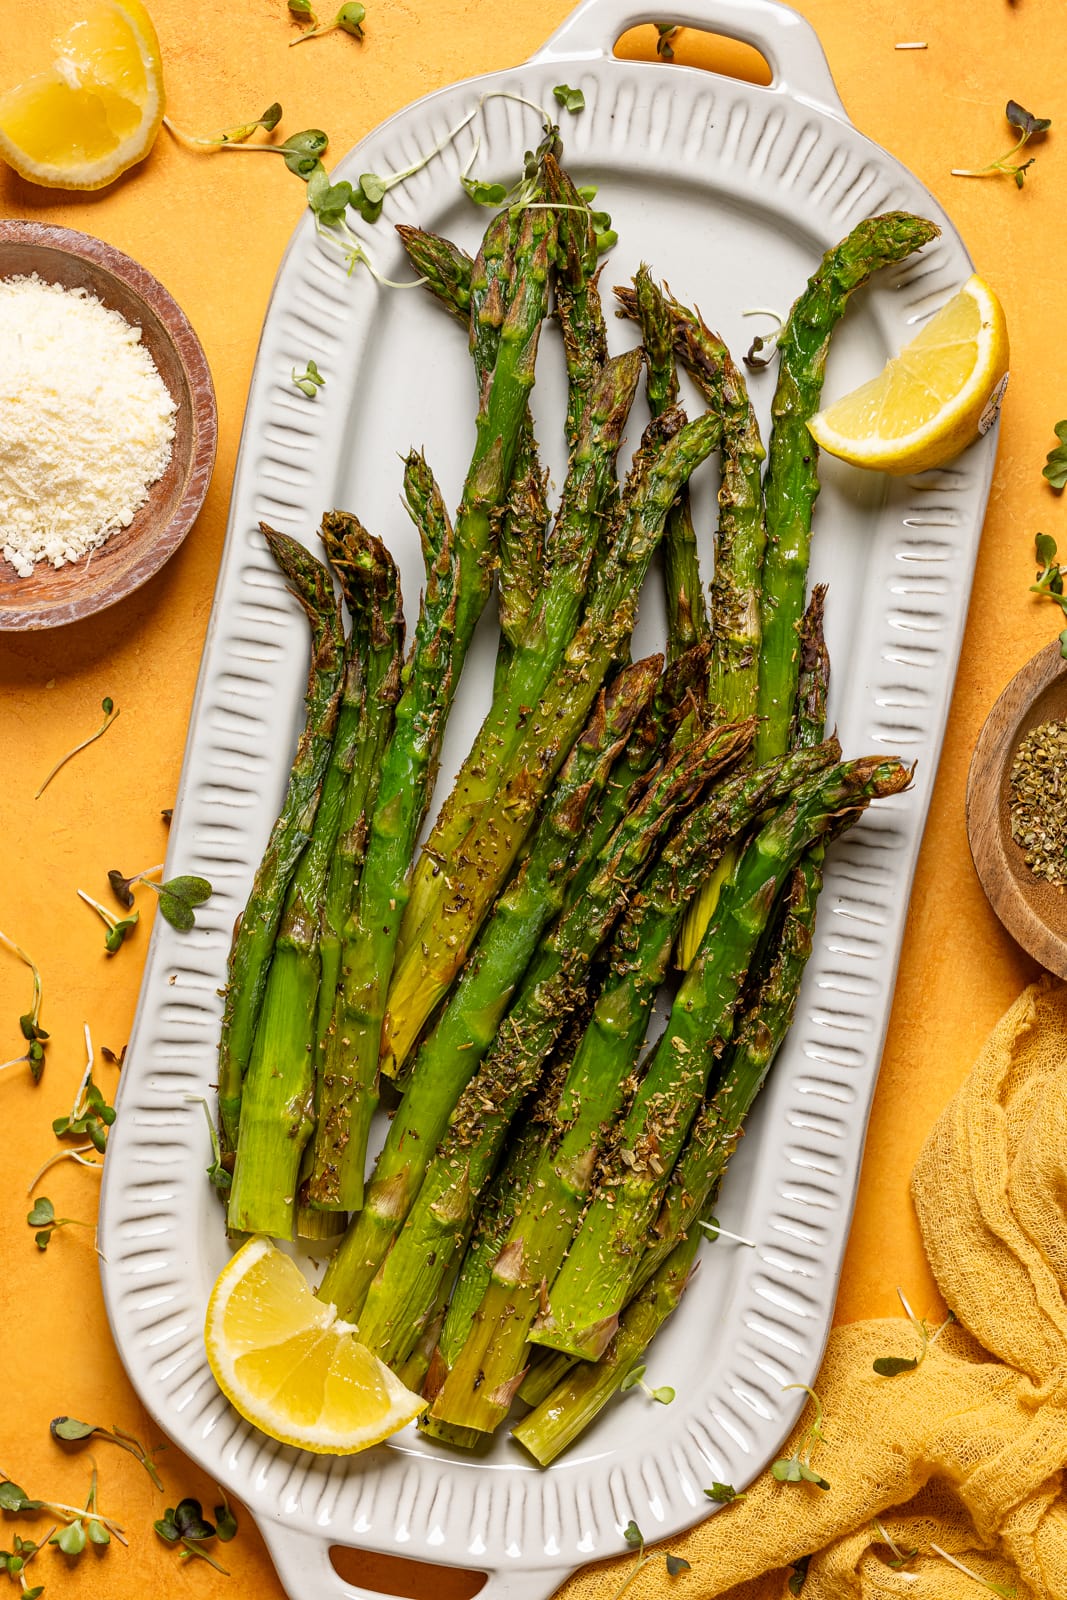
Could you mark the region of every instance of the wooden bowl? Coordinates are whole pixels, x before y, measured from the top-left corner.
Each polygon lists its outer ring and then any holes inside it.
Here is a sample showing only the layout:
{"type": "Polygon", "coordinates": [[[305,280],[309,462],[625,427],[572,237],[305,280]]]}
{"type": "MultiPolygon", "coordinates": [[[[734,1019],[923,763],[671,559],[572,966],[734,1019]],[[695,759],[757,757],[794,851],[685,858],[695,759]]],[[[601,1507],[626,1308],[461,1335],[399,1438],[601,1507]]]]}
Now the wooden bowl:
{"type": "Polygon", "coordinates": [[[966,802],[968,836],[975,868],[994,912],[1019,944],[1052,973],[1067,979],[1067,891],[1031,874],[1025,863],[1023,851],[1012,838],[1009,811],[1009,777],[1019,743],[1036,726],[1046,722],[1067,720],[1067,667],[1057,639],[1032,658],[1012,679],[991,710],[977,742],[969,769],[966,802]]]}
{"type": "Polygon", "coordinates": [[[68,287],[83,287],[142,331],[143,342],[177,406],[171,458],[164,475],[149,489],[148,499],[127,527],[112,534],[89,558],[57,568],[39,560],[31,577],[22,578],[0,553],[0,631],[48,628],[75,621],[120,601],[154,574],[173,553],[193,525],[206,493],[214,461],[217,438],[217,414],[211,377],[201,345],[179,306],[157,280],[134,260],[102,241],[76,231],[52,225],[18,220],[0,222],[0,279],[36,273],[41,279],[68,287]]]}

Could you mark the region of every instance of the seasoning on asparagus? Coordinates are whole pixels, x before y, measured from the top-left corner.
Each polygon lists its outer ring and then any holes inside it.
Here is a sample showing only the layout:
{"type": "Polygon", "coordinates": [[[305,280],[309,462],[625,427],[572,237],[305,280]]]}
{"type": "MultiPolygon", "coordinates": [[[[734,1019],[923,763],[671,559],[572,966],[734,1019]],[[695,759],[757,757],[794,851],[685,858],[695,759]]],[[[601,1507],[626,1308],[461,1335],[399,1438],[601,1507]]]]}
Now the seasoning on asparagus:
{"type": "MultiPolygon", "coordinates": [[[[501,768],[514,750],[533,706],[537,705],[574,633],[595,556],[604,539],[608,517],[616,498],[616,458],[640,373],[641,353],[632,351],[610,361],[601,361],[602,321],[593,286],[583,292],[573,277],[589,260],[572,247],[567,267],[573,280],[565,291],[565,335],[568,348],[568,414],[575,431],[570,443],[568,471],[551,539],[538,603],[529,610],[524,629],[511,637],[507,671],[499,673],[492,705],[415,866],[401,940],[401,964],[420,941],[422,927],[433,920],[446,896],[441,880],[480,811],[493,794],[501,768]]],[[[471,326],[476,365],[485,340],[472,279],[471,326]]],[[[568,239],[576,232],[572,218],[568,239]]],[[[387,1055],[384,1070],[393,1070],[387,1055]]]]}
{"type": "Polygon", "coordinates": [[[511,1432],[542,1465],[547,1465],[581,1434],[621,1385],[658,1330],[676,1308],[689,1277],[702,1237],[696,1221],[708,1209],[740,1134],[746,1116],[788,1031],[795,1009],[801,979],[811,949],[816,901],[821,883],[822,846],[816,846],[795,869],[787,892],[784,922],[771,970],[742,1022],[716,1092],[703,1108],[672,1178],[653,1237],[642,1258],[639,1293],[627,1304],[611,1342],[598,1362],[573,1361],[562,1372],[563,1355],[546,1362],[535,1399],[534,1385],[521,1391],[535,1408],[511,1432]],[[543,1386],[554,1366],[558,1381],[543,1386]]]}
{"type": "Polygon", "coordinates": [[[613,660],[628,641],[635,619],[638,593],[675,495],[718,441],[720,421],[709,413],[679,428],[678,413],[668,413],[651,425],[652,438],[639,452],[620,506],[618,529],[600,579],[552,683],[526,721],[515,749],[503,765],[492,802],[482,809],[439,896],[440,907],[398,967],[390,990],[385,1052],[398,1066],[406,1058],[427,1016],[452,983],[492,902],[524,841],[539,804],[580,729],[613,660]],[[678,430],[660,445],[664,428],[678,430]]]}
{"type": "Polygon", "coordinates": [[[283,804],[256,872],[245,909],[236,922],[228,963],[218,1062],[220,1136],[224,1152],[236,1149],[241,1096],[274,943],[290,878],[311,833],[322,778],[330,755],[341,690],[345,658],[343,629],[330,575],[297,541],[261,525],[268,547],[309,619],[312,632],[311,659],[305,702],[305,723],[298,744],[283,804]]]}
{"type": "MultiPolygon", "coordinates": [[[[605,1126],[629,1096],[631,1074],[648,1010],[613,1008],[607,989],[601,995],[562,1092],[558,1113],[560,1140],[540,1160],[527,1200],[513,1221],[472,1332],[433,1406],[428,1422],[492,1432],[503,1420],[524,1371],[526,1340],[536,1316],[543,1325],[548,1309],[543,1286],[552,1283],[591,1187],[605,1126]]],[[[807,839],[828,825],[826,808],[847,792],[854,795],[868,769],[855,764],[809,781],[798,798],[764,828],[746,853],[747,871],[739,873],[723,906],[713,954],[689,975],[676,1000],[666,1038],[689,1044],[694,1063],[682,1059],[680,1074],[697,1080],[701,1053],[697,1021],[711,1032],[727,1030],[738,986],[773,907],[774,889],[807,839]]],[[[686,1102],[675,1105],[673,1116],[681,1120],[686,1102]]],[[[671,1045],[676,1064],[685,1052],[671,1045]]]]}
{"type": "Polygon", "coordinates": [[[315,1140],[315,1166],[307,1186],[310,1203],[324,1209],[353,1210],[362,1203],[366,1142],[377,1099],[377,1069],[388,985],[407,894],[409,863],[431,790],[446,718],[473,631],[489,593],[495,516],[510,481],[517,441],[533,379],[536,351],[548,293],[548,266],[554,232],[553,213],[541,207],[523,211],[512,239],[510,217],[505,213],[491,223],[482,255],[506,260],[510,299],[503,314],[492,378],[481,390],[475,448],[454,530],[424,541],[429,565],[427,586],[396,716],[396,727],[384,757],[364,864],[346,937],[342,979],[333,1030],[328,1041],[315,1140]]]}
{"type": "Polygon", "coordinates": [[[342,858],[337,851],[347,814],[360,816],[376,770],[372,764],[381,742],[381,729],[390,727],[394,693],[375,703],[382,682],[396,682],[403,642],[397,570],[385,547],[354,518],[335,513],[325,521],[324,536],[335,569],[343,574],[343,592],[353,622],[331,757],[324,774],[310,840],[298,863],[285,901],[244,1084],[233,1178],[229,1196],[228,1221],[231,1230],[292,1238],[301,1157],[314,1124],[314,1080],[320,981],[336,983],[337,963],[323,965],[320,945],[328,911],[328,879],[339,859],[353,866],[357,854],[349,844],[342,858]]]}
{"type": "Polygon", "coordinates": [[[763,566],[762,625],[758,711],[762,719],[756,743],[756,760],[764,760],[786,747],[795,703],[799,652],[798,626],[804,609],[813,509],[819,489],[817,470],[818,450],[805,424],[818,410],[830,337],[845,312],[850,296],[878,270],[903,260],[940,232],[934,224],[904,212],[892,212],[863,221],[826,255],[793,307],[777,342],[780,364],[772,411],[773,420],[764,490],[768,543],[763,566]]]}
{"type": "Polygon", "coordinates": [[[392,1121],[361,1208],[327,1270],[321,1293],[351,1319],[358,1315],[367,1284],[395,1237],[455,1105],[492,1041],[544,928],[559,909],[569,877],[578,867],[599,799],[630,728],[652,696],[658,676],[658,657],[631,667],[601,699],[562,772],[546,816],[532,842],[530,852],[497,905],[455,991],[417,1055],[401,1106],[392,1121]]]}
{"type": "Polygon", "coordinates": [[[898,793],[910,782],[910,773],[899,761],[870,758],[847,763],[809,782],[759,832],[745,850],[723,894],[697,956],[678,993],[664,1033],[645,1067],[628,1113],[596,1177],[596,1188],[568,1256],[550,1289],[532,1341],[593,1359],[602,1354],[613,1333],[637,1271],[643,1237],[656,1215],[670,1176],[722,1050],[731,1038],[739,990],[780,889],[804,850],[834,827],[837,817],[868,798],[898,793]]]}
{"type": "MultiPolygon", "coordinates": [[[[688,493],[683,491],[669,512],[663,538],[665,589],[667,612],[668,659],[672,660],[689,647],[711,637],[688,493]]],[[[678,387],[670,302],[654,281],[647,266],[643,263],[635,277],[633,308],[640,325],[647,362],[646,393],[651,413],[655,418],[677,401],[678,387]]]]}
{"type": "Polygon", "coordinates": [[[746,748],[753,734],[749,728],[714,728],[696,739],[687,730],[682,744],[651,780],[647,789],[604,848],[598,870],[569,916],[570,931],[556,930],[555,948],[534,964],[490,1054],[456,1106],[447,1135],[430,1166],[424,1164],[418,1197],[404,1228],[361,1307],[351,1306],[346,1314],[360,1319],[361,1338],[388,1361],[403,1354],[424,1316],[469,1215],[491,1176],[506,1129],[563,1027],[576,995],[566,992],[575,972],[583,979],[591,957],[639,879],[653,847],[678,812],[688,807],[707,782],[746,748]],[[543,1027],[547,993],[555,997],[548,1028],[543,1027]],[[570,945],[570,958],[560,973],[560,944],[570,945]]]}

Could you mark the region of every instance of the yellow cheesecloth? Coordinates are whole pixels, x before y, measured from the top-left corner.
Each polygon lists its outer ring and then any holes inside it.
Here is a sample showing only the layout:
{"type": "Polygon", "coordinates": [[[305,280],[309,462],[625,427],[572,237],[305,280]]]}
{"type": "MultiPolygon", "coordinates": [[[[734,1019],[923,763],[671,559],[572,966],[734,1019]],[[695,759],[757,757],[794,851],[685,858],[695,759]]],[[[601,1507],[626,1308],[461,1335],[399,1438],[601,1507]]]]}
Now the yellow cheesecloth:
{"type": "MultiPolygon", "coordinates": [[[[826,1441],[817,1445],[812,1465],[832,1484],[829,1492],[804,1484],[780,1484],[766,1471],[741,1499],[668,1546],[693,1569],[672,1580],[659,1559],[637,1573],[626,1600],[672,1593],[680,1600],[776,1600],[798,1591],[804,1600],[893,1600],[971,1600],[990,1591],[930,1548],[936,1544],[999,1592],[1025,1600],[1067,1600],[1067,1071],[1067,986],[1045,977],[1026,990],[994,1029],[970,1075],[939,1118],[914,1168],[912,1190],[926,1253],[942,1294],[959,1321],[944,1330],[916,1370],[884,1378],[872,1371],[875,1357],[917,1355],[917,1333],[904,1318],[861,1322],[833,1330],[815,1389],[824,1406],[826,1441]],[[900,1568],[885,1535],[903,1553],[919,1551],[900,1568]],[[790,1564],[810,1556],[802,1587],[799,1576],[790,1564]]],[[[636,1563],[632,1557],[579,1572],[560,1592],[560,1600],[608,1600],[636,1563]]],[[[782,1455],[802,1447],[813,1415],[810,1405],[782,1455]]]]}

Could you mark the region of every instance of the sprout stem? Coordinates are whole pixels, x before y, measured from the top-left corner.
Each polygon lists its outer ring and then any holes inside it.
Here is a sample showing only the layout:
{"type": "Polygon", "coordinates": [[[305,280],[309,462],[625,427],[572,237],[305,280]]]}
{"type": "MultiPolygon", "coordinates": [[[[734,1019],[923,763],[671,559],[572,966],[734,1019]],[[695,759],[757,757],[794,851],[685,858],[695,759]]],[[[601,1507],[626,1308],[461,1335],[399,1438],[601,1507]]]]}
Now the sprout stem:
{"type": "Polygon", "coordinates": [[[115,708],[111,697],[105,697],[102,704],[105,716],[100,728],[67,753],[53,766],[37,791],[34,798],[39,798],[62,767],[76,755],[98,739],[105,733],[119,714],[119,709],[115,708]]]}

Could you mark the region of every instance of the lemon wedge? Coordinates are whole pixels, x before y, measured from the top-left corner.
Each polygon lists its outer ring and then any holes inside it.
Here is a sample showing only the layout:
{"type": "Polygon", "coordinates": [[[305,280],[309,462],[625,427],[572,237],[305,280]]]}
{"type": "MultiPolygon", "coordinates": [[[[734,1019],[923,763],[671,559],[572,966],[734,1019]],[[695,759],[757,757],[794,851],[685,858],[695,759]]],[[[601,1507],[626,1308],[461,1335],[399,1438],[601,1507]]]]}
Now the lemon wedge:
{"type": "Polygon", "coordinates": [[[821,448],[855,465],[901,474],[920,472],[951,460],[995,421],[1007,379],[1010,347],[1004,314],[995,293],[975,274],[879,374],[813,417],[807,426],[821,448]]]}
{"type": "Polygon", "coordinates": [[[157,135],[165,108],[159,43],[151,18],[139,0],[111,0],[71,26],[54,44],[56,58],[51,69],[0,95],[0,155],[24,178],[41,185],[82,190],[97,189],[109,183],[147,154],[157,135]]]}
{"type": "Polygon", "coordinates": [[[284,1443],[321,1454],[353,1454],[383,1440],[413,1421],[425,1408],[426,1402],[407,1389],[373,1353],[357,1341],[355,1327],[338,1318],[334,1307],[317,1299],[296,1263],[265,1237],[255,1237],[242,1246],[219,1274],[209,1300],[205,1333],[208,1362],[219,1387],[239,1412],[264,1433],[284,1443]]]}

